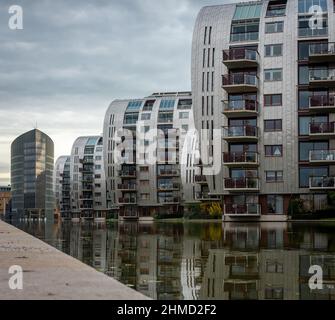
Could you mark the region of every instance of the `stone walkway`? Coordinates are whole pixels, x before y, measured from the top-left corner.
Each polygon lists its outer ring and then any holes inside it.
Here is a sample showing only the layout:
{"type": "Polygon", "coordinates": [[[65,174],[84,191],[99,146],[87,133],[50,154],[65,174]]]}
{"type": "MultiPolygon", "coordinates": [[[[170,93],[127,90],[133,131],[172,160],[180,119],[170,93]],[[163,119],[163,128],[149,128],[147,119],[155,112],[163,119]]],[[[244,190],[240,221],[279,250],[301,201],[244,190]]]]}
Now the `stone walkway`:
{"type": "Polygon", "coordinates": [[[143,300],[148,298],[113,279],[99,272],[77,260],[61,252],[36,238],[35,238],[12,226],[0,221],[0,300],[40,300],[44,299],[51,300],[143,300]],[[23,271],[23,290],[11,290],[9,287],[9,280],[12,275],[8,274],[9,268],[13,265],[18,265],[22,267],[23,271]]]}

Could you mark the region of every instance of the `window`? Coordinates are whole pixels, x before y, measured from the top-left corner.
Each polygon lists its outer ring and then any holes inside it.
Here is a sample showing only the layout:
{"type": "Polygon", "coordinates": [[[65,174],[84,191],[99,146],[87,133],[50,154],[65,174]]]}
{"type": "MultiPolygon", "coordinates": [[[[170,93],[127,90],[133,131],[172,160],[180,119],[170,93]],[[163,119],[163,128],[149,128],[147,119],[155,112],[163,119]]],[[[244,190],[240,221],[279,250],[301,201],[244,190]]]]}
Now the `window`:
{"type": "Polygon", "coordinates": [[[101,165],[95,165],[95,170],[101,170],[101,165]]]}
{"type": "Polygon", "coordinates": [[[95,159],[97,161],[101,161],[102,159],[102,157],[100,156],[96,156],[95,159]]]}
{"type": "Polygon", "coordinates": [[[299,161],[309,161],[310,151],[323,150],[328,150],[329,148],[329,144],[327,141],[323,141],[317,142],[313,141],[315,142],[299,142],[299,161]]]}
{"type": "Polygon", "coordinates": [[[314,1],[308,0],[298,0],[298,12],[301,13],[309,13],[313,5],[314,6],[320,6],[322,9],[322,11],[327,12],[327,0],[312,0],[314,1]]]}
{"type": "Polygon", "coordinates": [[[265,95],[264,96],[264,106],[282,106],[282,94],[267,94],[265,95]]]}
{"type": "Polygon", "coordinates": [[[161,100],[160,106],[160,110],[165,109],[166,109],[170,110],[174,108],[175,100],[161,100]]]}
{"type": "Polygon", "coordinates": [[[155,101],[156,100],[148,100],[147,102],[146,100],[144,107],[143,106],[143,111],[152,111],[155,101]]]}
{"type": "Polygon", "coordinates": [[[150,181],[148,180],[140,180],[140,187],[148,187],[150,185],[150,181]]]}
{"type": "Polygon", "coordinates": [[[299,66],[298,73],[298,77],[299,85],[308,85],[309,83],[309,67],[307,66],[299,66]]]}
{"type": "Polygon", "coordinates": [[[277,21],[279,22],[275,22],[267,23],[265,25],[265,33],[280,33],[284,31],[284,22],[282,21],[277,21]]]}
{"type": "Polygon", "coordinates": [[[148,133],[150,130],[150,126],[143,126],[142,129],[142,133],[148,133]]]}
{"type": "Polygon", "coordinates": [[[128,103],[127,111],[138,111],[141,107],[142,105],[142,101],[132,101],[128,103]]]}
{"type": "Polygon", "coordinates": [[[142,193],[144,194],[140,194],[141,201],[142,200],[150,200],[150,194],[148,193],[142,193]]]}
{"type": "Polygon", "coordinates": [[[266,171],[266,182],[283,182],[283,171],[266,171]]]}
{"type": "Polygon", "coordinates": [[[256,22],[233,22],[232,26],[231,35],[231,42],[253,41],[257,41],[259,38],[259,21],[254,21],[256,22]]]}
{"type": "Polygon", "coordinates": [[[181,127],[184,132],[188,132],[189,128],[189,126],[187,125],[182,125],[181,127]]]}
{"type": "Polygon", "coordinates": [[[265,72],[265,81],[281,81],[282,79],[282,69],[280,68],[276,68],[278,69],[267,69],[263,72],[265,72]]]}
{"type": "Polygon", "coordinates": [[[139,114],[137,113],[132,113],[128,114],[126,114],[125,113],[124,124],[128,125],[129,124],[135,124],[137,123],[139,114]]]}
{"type": "Polygon", "coordinates": [[[328,123],[328,117],[326,116],[313,116],[315,117],[307,116],[300,116],[299,119],[299,135],[309,135],[310,131],[310,124],[313,123],[328,123]]]}
{"type": "Polygon", "coordinates": [[[282,288],[274,288],[270,287],[265,289],[265,299],[268,300],[283,300],[284,298],[284,289],[282,288]]]}
{"type": "Polygon", "coordinates": [[[265,45],[265,56],[267,57],[271,57],[282,56],[282,44],[272,44],[270,45],[265,45]]]}
{"type": "Polygon", "coordinates": [[[276,120],[265,120],[264,123],[265,132],[271,132],[278,131],[282,131],[282,120],[280,119],[276,120]]]}
{"type": "Polygon", "coordinates": [[[272,17],[281,16],[285,15],[286,11],[286,5],[287,1],[285,0],[281,1],[270,1],[267,10],[266,17],[272,17]]]}
{"type": "Polygon", "coordinates": [[[179,115],[179,119],[188,119],[189,117],[189,112],[180,112],[179,115]]]}
{"type": "Polygon", "coordinates": [[[260,3],[248,3],[246,4],[237,4],[236,7],[235,13],[233,19],[234,20],[256,19],[259,19],[261,14],[262,4],[260,3]]]}
{"type": "Polygon", "coordinates": [[[269,273],[283,273],[284,271],[283,264],[276,261],[272,261],[268,260],[266,263],[266,272],[269,273]]]}
{"type": "Polygon", "coordinates": [[[191,109],[192,109],[192,99],[180,99],[178,102],[178,108],[179,110],[186,109],[184,110],[191,109]]]}
{"type": "Polygon", "coordinates": [[[140,171],[141,173],[145,173],[149,172],[149,167],[145,166],[146,167],[140,167],[140,171]]]}
{"type": "Polygon", "coordinates": [[[267,145],[269,146],[265,146],[265,156],[268,157],[282,157],[283,151],[283,146],[281,145],[267,145]]]}
{"type": "Polygon", "coordinates": [[[311,177],[327,177],[328,175],[328,167],[300,167],[299,172],[299,182],[300,188],[309,188],[309,181],[311,177]]]}
{"type": "Polygon", "coordinates": [[[141,115],[141,120],[150,120],[151,116],[151,114],[149,113],[145,113],[141,115]]]}
{"type": "Polygon", "coordinates": [[[284,200],[283,196],[279,195],[268,195],[267,198],[267,209],[269,214],[284,214],[284,200]]]}

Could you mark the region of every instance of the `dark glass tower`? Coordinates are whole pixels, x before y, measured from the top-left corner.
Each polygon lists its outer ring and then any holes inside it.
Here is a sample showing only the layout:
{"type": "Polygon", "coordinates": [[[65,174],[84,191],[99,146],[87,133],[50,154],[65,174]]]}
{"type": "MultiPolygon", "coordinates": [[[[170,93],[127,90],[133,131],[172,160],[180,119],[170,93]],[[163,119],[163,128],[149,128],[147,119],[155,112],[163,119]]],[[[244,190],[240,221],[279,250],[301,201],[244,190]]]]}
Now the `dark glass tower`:
{"type": "Polygon", "coordinates": [[[53,174],[54,164],[54,144],[50,137],[39,130],[35,129],[18,137],[11,145],[11,174],[12,196],[12,203],[13,219],[26,218],[47,218],[48,221],[53,221],[54,215],[53,174]]]}

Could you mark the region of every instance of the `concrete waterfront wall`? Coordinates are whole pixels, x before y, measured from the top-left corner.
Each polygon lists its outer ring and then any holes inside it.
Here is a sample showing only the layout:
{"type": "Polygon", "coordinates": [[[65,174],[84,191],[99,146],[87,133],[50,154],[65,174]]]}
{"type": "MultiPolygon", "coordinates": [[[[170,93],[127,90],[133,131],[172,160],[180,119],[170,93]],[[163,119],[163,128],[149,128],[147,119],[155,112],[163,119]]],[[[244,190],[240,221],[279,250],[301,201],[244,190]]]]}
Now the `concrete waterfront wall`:
{"type": "Polygon", "coordinates": [[[99,272],[77,260],[63,253],[34,237],[4,222],[0,221],[0,300],[113,300],[145,300],[149,298],[133,290],[113,279],[99,272]],[[9,274],[9,268],[14,265],[18,265],[22,267],[23,271],[23,290],[12,290],[9,286],[9,278],[14,275],[9,274]]]}

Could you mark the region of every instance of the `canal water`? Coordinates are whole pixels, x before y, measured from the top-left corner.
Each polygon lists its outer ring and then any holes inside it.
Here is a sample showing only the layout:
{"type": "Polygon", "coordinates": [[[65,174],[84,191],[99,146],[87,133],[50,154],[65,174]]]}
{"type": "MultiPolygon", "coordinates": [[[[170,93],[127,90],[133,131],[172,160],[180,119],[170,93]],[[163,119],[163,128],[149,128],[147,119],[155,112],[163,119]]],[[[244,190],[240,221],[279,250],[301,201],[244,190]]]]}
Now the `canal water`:
{"type": "Polygon", "coordinates": [[[335,223],[284,223],[244,224],[200,223],[196,222],[184,223],[173,223],[167,222],[147,224],[135,223],[85,224],[61,223],[53,225],[47,225],[42,222],[24,222],[16,226],[70,255],[142,293],[154,299],[194,300],[199,299],[207,300],[281,299],[320,299],[324,300],[335,299],[335,223]],[[322,289],[311,290],[309,283],[311,277],[309,273],[311,266],[320,266],[322,270],[322,289]]]}

